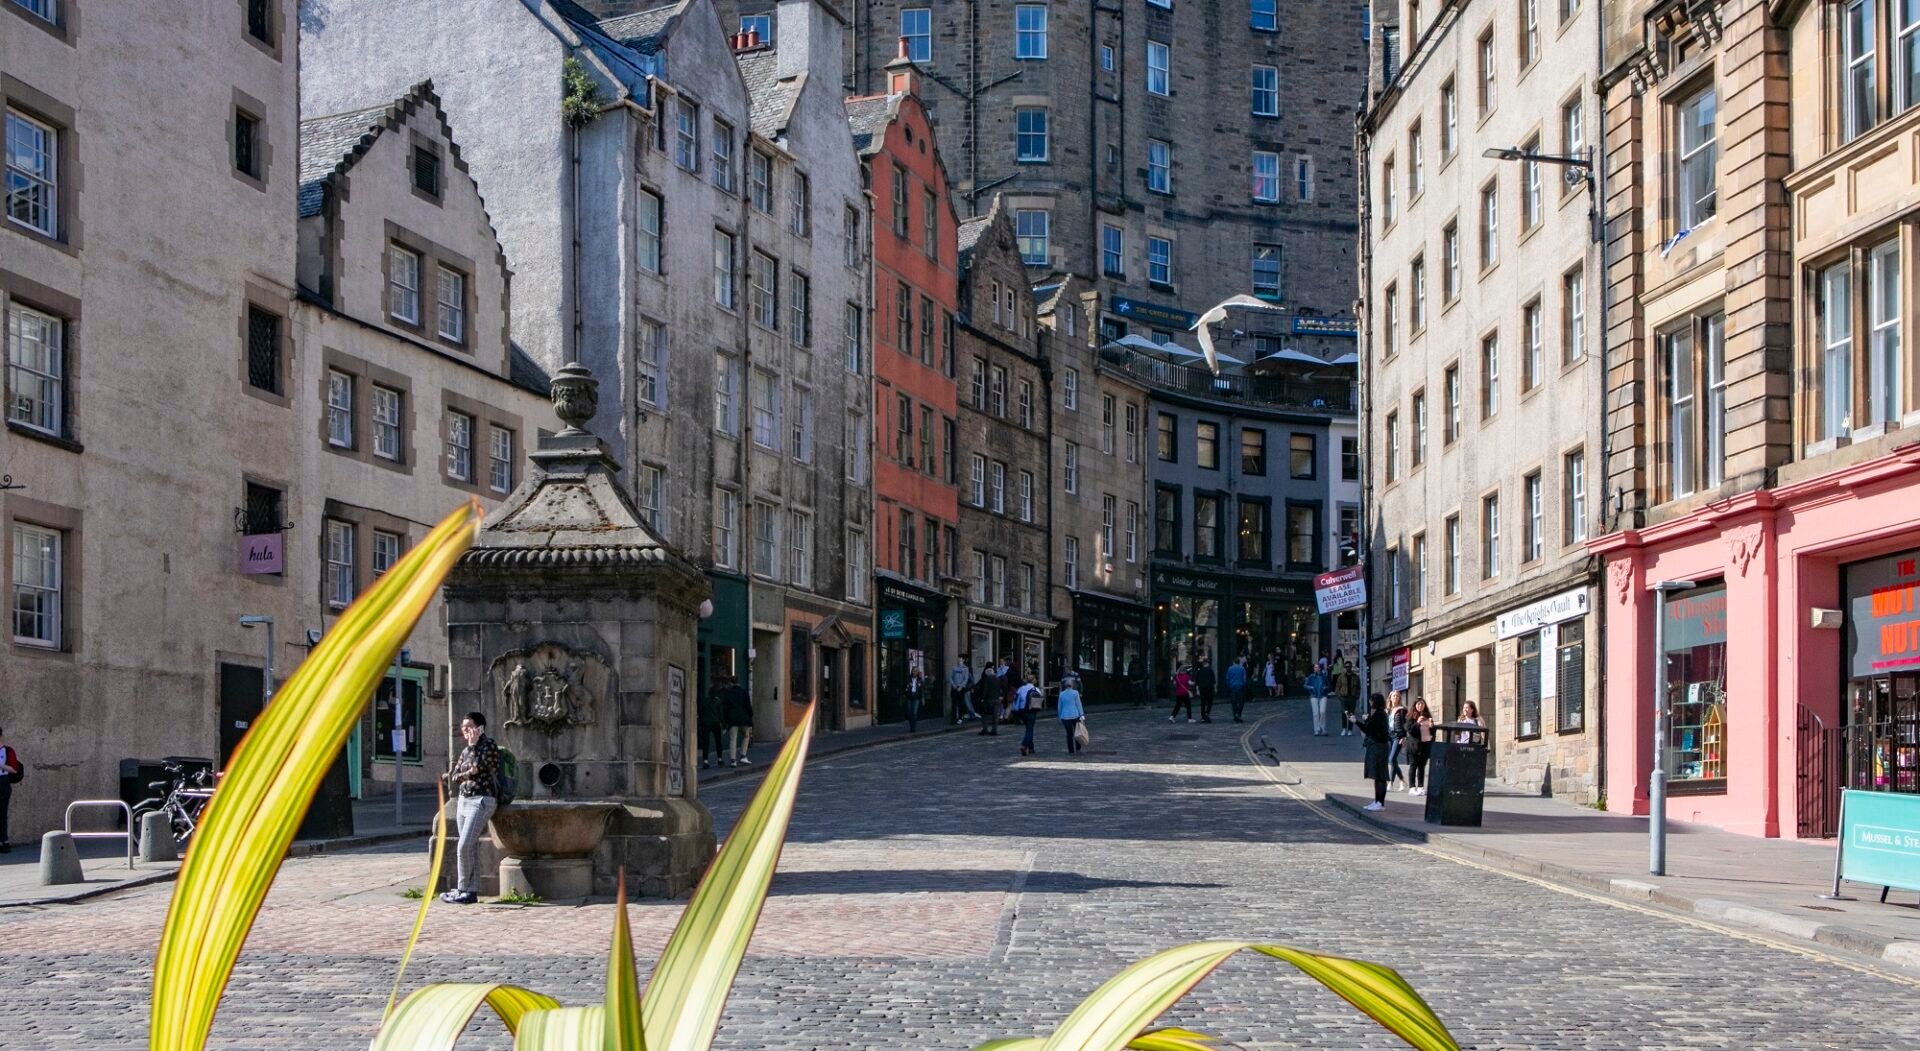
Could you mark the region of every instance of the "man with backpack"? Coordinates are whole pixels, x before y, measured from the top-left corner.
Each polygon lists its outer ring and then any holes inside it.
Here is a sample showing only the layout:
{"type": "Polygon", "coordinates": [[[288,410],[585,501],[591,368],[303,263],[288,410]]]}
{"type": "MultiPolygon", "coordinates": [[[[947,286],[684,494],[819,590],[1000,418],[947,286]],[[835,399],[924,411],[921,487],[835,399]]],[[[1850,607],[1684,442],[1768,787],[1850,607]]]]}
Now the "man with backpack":
{"type": "Polygon", "coordinates": [[[1208,723],[1212,721],[1211,714],[1216,698],[1217,678],[1208,658],[1202,655],[1191,674],[1200,702],[1201,722],[1208,723]]]}
{"type": "Polygon", "coordinates": [[[751,763],[748,753],[754,720],[753,704],[750,692],[736,677],[729,677],[720,696],[722,725],[726,729],[728,764],[733,767],[751,763]]]}
{"type": "Polygon", "coordinates": [[[18,751],[5,743],[4,731],[0,729],[0,853],[11,852],[8,818],[13,785],[22,780],[24,775],[24,764],[18,751]]]}
{"type": "Polygon", "coordinates": [[[470,904],[478,901],[478,842],[498,806],[503,792],[501,782],[501,750],[485,732],[486,718],[480,711],[470,711],[463,720],[460,729],[466,744],[446,779],[450,789],[456,797],[457,847],[455,888],[442,895],[442,900],[454,904],[470,904]]]}
{"type": "Polygon", "coordinates": [[[1002,688],[994,667],[991,663],[983,667],[974,687],[975,708],[980,715],[983,724],[979,734],[984,736],[997,735],[1002,688]]]}

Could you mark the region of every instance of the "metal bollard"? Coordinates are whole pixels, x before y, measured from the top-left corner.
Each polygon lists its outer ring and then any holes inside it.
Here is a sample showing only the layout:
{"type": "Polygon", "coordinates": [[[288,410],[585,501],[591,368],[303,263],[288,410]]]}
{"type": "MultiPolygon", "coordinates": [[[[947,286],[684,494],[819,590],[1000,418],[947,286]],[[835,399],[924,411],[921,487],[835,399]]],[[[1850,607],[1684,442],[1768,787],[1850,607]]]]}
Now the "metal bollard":
{"type": "Polygon", "coordinates": [[[173,835],[170,816],[165,812],[153,811],[141,815],[139,833],[139,857],[142,862],[170,862],[178,859],[178,851],[173,835]]]}
{"type": "Polygon", "coordinates": [[[43,835],[39,871],[39,883],[44,886],[79,883],[85,882],[85,877],[74,839],[66,831],[49,831],[43,835]]]}

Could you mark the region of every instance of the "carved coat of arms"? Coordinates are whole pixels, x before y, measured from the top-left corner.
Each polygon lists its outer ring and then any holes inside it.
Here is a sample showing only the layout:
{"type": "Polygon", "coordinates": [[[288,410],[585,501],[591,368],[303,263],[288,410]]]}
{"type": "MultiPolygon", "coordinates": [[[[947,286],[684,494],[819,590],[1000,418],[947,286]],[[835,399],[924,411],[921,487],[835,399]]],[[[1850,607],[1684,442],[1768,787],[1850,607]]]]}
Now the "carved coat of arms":
{"type": "Polygon", "coordinates": [[[608,677],[606,665],[594,654],[577,652],[557,643],[542,643],[529,650],[504,654],[493,663],[493,677],[498,686],[501,705],[507,715],[506,726],[528,726],[552,735],[570,726],[592,723],[596,698],[605,692],[608,677]]]}

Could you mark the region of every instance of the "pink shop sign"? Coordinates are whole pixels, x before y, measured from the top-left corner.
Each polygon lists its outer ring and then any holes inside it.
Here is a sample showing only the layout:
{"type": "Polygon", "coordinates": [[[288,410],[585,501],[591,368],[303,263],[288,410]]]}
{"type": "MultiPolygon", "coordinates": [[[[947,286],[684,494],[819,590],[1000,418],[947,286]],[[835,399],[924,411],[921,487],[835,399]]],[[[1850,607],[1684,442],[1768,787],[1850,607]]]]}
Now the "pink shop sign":
{"type": "Polygon", "coordinates": [[[284,534],[273,533],[260,535],[243,535],[240,540],[238,559],[239,571],[244,574],[282,574],[284,567],[284,534]]]}

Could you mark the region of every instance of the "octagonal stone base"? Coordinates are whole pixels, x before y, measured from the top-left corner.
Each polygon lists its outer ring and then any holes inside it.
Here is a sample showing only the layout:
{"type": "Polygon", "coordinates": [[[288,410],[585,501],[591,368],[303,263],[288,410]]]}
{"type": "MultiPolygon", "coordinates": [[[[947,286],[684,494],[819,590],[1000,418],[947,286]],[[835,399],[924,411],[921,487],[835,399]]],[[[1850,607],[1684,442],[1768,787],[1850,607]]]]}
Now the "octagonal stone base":
{"type": "MultiPolygon", "coordinates": [[[[611,808],[598,843],[583,857],[591,874],[590,896],[611,899],[623,867],[630,897],[676,897],[691,892],[713,857],[716,843],[712,815],[702,803],[681,798],[574,801],[566,806],[611,808]]],[[[512,812],[521,807],[553,806],[545,801],[517,801],[497,813],[488,836],[479,842],[479,893],[496,896],[529,879],[520,889],[537,893],[548,901],[569,900],[580,895],[542,889],[538,882],[549,877],[572,880],[579,867],[545,865],[560,858],[521,857],[512,877],[502,863],[512,859],[513,852],[502,848],[499,838],[503,833],[518,847],[524,847],[512,812]],[[529,861],[539,862],[529,877],[529,861]]],[[[442,889],[451,889],[455,880],[455,866],[451,855],[443,868],[442,889]]],[[[457,831],[449,813],[445,848],[450,855],[457,849],[457,831]]],[[[577,845],[577,839],[563,845],[577,845]]]]}

